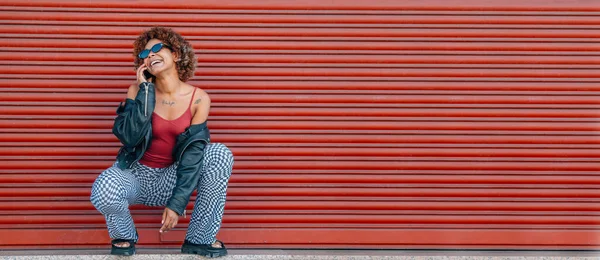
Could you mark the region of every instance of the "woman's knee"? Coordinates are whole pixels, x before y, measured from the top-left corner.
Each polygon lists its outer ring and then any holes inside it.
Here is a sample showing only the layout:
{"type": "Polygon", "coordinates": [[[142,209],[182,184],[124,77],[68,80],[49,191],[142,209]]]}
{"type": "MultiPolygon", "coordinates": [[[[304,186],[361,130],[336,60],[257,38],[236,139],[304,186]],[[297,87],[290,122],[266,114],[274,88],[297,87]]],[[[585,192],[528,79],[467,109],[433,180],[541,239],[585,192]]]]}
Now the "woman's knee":
{"type": "Polygon", "coordinates": [[[222,180],[228,180],[231,175],[231,171],[233,167],[233,155],[229,149],[224,144],[218,143],[212,143],[206,147],[204,157],[204,179],[212,179],[216,178],[222,180]]]}
{"type": "Polygon", "coordinates": [[[221,172],[221,174],[226,174],[228,178],[231,173],[232,168],[234,161],[234,157],[230,149],[226,145],[219,143],[211,143],[207,148],[205,152],[205,159],[208,164],[208,171],[215,170],[217,167],[217,172],[221,172]]]}
{"type": "Polygon", "coordinates": [[[93,184],[91,192],[90,201],[97,210],[104,214],[122,210],[123,204],[126,199],[126,194],[123,184],[123,176],[120,176],[121,170],[115,167],[111,167],[98,176],[93,184]]]}

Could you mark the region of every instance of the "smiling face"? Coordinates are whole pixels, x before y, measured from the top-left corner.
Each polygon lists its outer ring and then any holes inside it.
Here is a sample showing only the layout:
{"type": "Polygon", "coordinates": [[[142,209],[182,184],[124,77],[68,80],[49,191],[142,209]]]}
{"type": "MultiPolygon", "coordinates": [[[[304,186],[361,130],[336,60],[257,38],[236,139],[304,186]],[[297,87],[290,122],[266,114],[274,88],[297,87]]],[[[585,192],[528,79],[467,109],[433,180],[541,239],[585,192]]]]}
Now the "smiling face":
{"type": "Polygon", "coordinates": [[[181,36],[180,34],[169,28],[163,27],[153,27],[148,30],[142,32],[136,39],[133,44],[134,72],[141,66],[148,66],[147,72],[155,74],[159,78],[169,75],[177,76],[181,81],[185,82],[193,76],[197,65],[197,62],[192,45],[181,36]],[[161,48],[156,47],[154,53],[149,50],[158,43],[163,43],[165,47],[161,48]],[[151,63],[157,61],[153,64],[151,63]]]}
{"type": "MultiPolygon", "coordinates": [[[[144,60],[144,64],[148,67],[148,71],[153,75],[158,76],[165,71],[174,70],[177,74],[176,70],[175,61],[177,57],[175,53],[171,51],[167,45],[163,45],[163,46],[160,50],[156,52],[150,51],[148,55],[144,60]]],[[[157,39],[152,39],[145,45],[144,49],[150,50],[154,46],[159,43],[163,43],[157,39]]]]}

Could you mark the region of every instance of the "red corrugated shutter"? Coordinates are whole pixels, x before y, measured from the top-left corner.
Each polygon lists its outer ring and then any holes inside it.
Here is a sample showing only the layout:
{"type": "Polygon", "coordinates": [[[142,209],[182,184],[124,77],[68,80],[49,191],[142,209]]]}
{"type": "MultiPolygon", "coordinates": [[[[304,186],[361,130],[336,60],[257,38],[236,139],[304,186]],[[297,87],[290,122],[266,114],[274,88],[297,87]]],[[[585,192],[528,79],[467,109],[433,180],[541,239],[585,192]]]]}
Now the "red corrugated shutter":
{"type": "MultiPolygon", "coordinates": [[[[220,238],[233,247],[332,248],[523,248],[587,249],[599,247],[600,151],[600,69],[600,6],[593,1],[464,0],[354,1],[337,0],[271,1],[224,0],[218,1],[113,1],[5,0],[0,3],[0,238],[1,248],[105,247],[109,244],[103,218],[89,203],[90,186],[96,176],[113,162],[119,144],[110,131],[116,107],[134,78],[131,55],[133,38],[151,25],[171,26],[193,42],[200,64],[191,83],[208,91],[214,101],[209,122],[215,141],[227,144],[237,157],[220,238]]],[[[161,208],[133,207],[143,246],[176,247],[182,239],[187,220],[182,221],[181,229],[161,237],[158,232],[161,208]]]]}

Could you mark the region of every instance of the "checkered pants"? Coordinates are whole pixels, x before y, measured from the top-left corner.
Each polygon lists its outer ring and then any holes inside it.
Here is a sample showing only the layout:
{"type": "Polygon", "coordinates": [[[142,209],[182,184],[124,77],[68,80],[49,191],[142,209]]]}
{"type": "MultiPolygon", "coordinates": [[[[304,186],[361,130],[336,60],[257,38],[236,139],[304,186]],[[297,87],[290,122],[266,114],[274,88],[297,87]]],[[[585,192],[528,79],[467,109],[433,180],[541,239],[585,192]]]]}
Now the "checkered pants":
{"type": "MultiPolygon", "coordinates": [[[[98,211],[104,215],[107,224],[109,235],[112,239],[129,239],[138,240],[136,230],[128,206],[135,204],[142,204],[150,206],[165,206],[172,193],[176,180],[176,164],[163,168],[153,168],[137,163],[130,169],[122,170],[115,165],[101,173],[94,182],[91,195],[91,201],[98,211]]],[[[233,161],[233,156],[231,152],[225,145],[218,143],[210,143],[205,149],[201,176],[197,187],[198,193],[194,206],[186,236],[186,240],[198,244],[210,244],[215,242],[216,236],[221,224],[226,197],[227,184],[232,171],[233,161]]]]}

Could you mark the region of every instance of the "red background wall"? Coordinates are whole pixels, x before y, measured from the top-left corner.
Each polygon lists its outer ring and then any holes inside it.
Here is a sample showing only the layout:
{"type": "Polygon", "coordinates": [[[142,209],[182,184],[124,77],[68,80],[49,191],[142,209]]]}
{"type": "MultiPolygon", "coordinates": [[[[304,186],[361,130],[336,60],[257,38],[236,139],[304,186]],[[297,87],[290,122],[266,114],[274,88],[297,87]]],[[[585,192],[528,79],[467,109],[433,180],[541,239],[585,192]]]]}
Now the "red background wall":
{"type": "MultiPolygon", "coordinates": [[[[214,100],[209,123],[214,141],[229,145],[236,157],[221,237],[230,247],[328,248],[412,248],[597,249],[599,245],[600,127],[599,43],[600,7],[595,1],[440,1],[314,1],[177,1],[21,1],[5,0],[0,3],[0,244],[0,248],[107,247],[109,241],[102,217],[88,201],[90,186],[97,175],[113,163],[119,144],[110,132],[116,107],[134,80],[132,40],[143,30],[155,25],[172,27],[192,42],[200,64],[191,83],[206,90],[214,100]]],[[[177,247],[182,241],[187,219],[183,219],[179,230],[159,236],[160,209],[134,206],[133,211],[143,247],[177,247]]]]}

